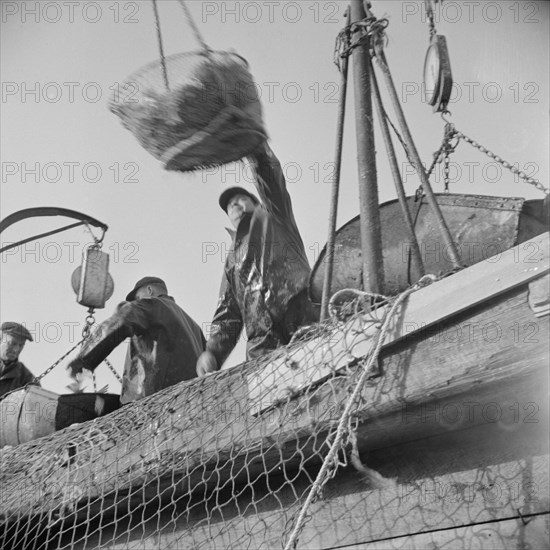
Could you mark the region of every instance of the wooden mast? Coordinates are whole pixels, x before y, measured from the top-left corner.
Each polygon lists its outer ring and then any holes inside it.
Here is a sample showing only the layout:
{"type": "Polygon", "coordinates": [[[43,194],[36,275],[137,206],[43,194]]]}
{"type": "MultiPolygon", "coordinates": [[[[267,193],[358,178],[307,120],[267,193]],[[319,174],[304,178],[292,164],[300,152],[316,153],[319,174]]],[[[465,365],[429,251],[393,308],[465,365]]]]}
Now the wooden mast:
{"type": "Polygon", "coordinates": [[[362,0],[351,0],[350,7],[352,30],[353,64],[358,166],[361,231],[361,239],[363,270],[363,287],[366,292],[383,293],[384,275],[381,238],[375,150],[373,116],[370,74],[372,70],[370,58],[369,43],[364,28],[353,25],[365,20],[366,15],[362,0]]]}

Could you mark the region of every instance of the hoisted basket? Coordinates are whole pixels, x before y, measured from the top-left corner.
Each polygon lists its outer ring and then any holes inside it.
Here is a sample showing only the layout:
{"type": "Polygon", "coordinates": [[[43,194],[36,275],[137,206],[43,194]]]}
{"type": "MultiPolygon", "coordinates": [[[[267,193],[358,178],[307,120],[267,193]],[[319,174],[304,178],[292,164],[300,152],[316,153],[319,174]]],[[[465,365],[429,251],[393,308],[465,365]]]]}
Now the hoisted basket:
{"type": "Polygon", "coordinates": [[[167,170],[187,171],[224,164],[238,160],[249,154],[267,138],[262,119],[262,111],[257,89],[250,73],[245,59],[231,52],[204,50],[172,55],[165,58],[165,73],[161,61],[150,63],[131,75],[121,87],[121,94],[110,103],[110,108],[121,120],[124,126],[131,131],[145,149],[164,164],[167,170]]]}

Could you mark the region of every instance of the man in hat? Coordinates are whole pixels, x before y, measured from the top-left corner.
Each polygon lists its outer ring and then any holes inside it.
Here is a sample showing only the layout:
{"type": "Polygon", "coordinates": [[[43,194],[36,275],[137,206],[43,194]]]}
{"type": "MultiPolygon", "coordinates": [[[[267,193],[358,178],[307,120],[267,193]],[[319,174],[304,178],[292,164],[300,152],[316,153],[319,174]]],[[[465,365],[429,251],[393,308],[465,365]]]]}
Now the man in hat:
{"type": "Polygon", "coordinates": [[[19,361],[19,357],[25,345],[26,341],[33,341],[31,334],[24,326],[14,322],[5,322],[0,325],[0,398],[11,391],[21,388],[31,383],[39,385],[34,376],[23,363],[19,361]]]}
{"type": "Polygon", "coordinates": [[[69,374],[78,381],[84,369],[93,370],[104,360],[115,347],[130,336],[130,341],[124,368],[121,396],[122,404],[140,399],[181,381],[190,379],[196,376],[195,367],[197,359],[204,349],[205,339],[201,329],[185,311],[177,305],[173,298],[169,296],[165,282],[157,277],[148,276],[139,280],[111,317],[101,323],[81,350],[78,356],[68,366],[69,374]]]}
{"type": "Polygon", "coordinates": [[[296,224],[281,165],[266,141],[248,159],[254,174],[255,183],[261,202],[255,195],[240,187],[229,188],[220,195],[219,203],[235,229],[231,252],[226,260],[217,308],[212,322],[210,336],[204,352],[197,363],[197,373],[201,376],[219,370],[236,344],[244,326],[247,337],[247,359],[259,357],[288,342],[297,328],[318,319],[318,313],[309,300],[307,290],[310,269],[303,242],[296,224]]]}

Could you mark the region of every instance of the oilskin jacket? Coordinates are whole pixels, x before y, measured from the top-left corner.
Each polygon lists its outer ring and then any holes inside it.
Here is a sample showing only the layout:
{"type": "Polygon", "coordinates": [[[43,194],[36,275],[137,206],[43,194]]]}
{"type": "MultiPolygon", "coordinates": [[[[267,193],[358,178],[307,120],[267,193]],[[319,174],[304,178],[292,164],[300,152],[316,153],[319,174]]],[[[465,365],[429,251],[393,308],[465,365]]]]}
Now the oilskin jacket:
{"type": "Polygon", "coordinates": [[[288,342],[292,334],[298,326],[312,321],[315,316],[307,297],[307,287],[310,269],[303,243],[296,224],[280,163],[266,143],[249,158],[255,177],[255,184],[263,204],[257,206],[253,213],[242,218],[233,237],[232,247],[225,263],[217,308],[210,329],[207,350],[213,353],[220,367],[234,348],[244,325],[247,337],[247,357],[251,359],[288,342]]]}
{"type": "Polygon", "coordinates": [[[81,351],[78,358],[70,364],[73,374],[83,367],[92,370],[104,360],[115,347],[128,337],[130,338],[124,369],[121,396],[122,404],[140,399],[181,381],[190,379],[196,376],[195,366],[199,355],[204,351],[205,339],[201,329],[175,302],[171,296],[162,295],[157,297],[147,298],[121,303],[113,315],[99,325],[81,351]]]}
{"type": "Polygon", "coordinates": [[[24,364],[19,361],[5,362],[0,359],[0,399],[6,394],[30,384],[41,385],[35,379],[34,375],[30,371],[24,364]]]}

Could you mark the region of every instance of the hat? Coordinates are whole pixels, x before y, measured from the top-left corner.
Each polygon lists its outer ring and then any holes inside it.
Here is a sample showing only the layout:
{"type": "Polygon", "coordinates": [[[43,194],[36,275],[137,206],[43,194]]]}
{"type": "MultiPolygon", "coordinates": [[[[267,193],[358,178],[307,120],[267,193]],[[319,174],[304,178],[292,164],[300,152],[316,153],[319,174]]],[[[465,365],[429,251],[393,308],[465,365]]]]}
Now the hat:
{"type": "Polygon", "coordinates": [[[236,195],[241,194],[247,196],[252,199],[255,204],[259,204],[259,201],[257,197],[242,187],[237,186],[226,189],[222,192],[219,198],[219,204],[223,211],[227,213],[227,206],[231,198],[236,195]]]}
{"type": "Polygon", "coordinates": [[[34,341],[30,333],[24,326],[15,322],[5,322],[0,325],[0,332],[12,335],[24,340],[34,341]]]}
{"type": "Polygon", "coordinates": [[[138,280],[133,289],[126,297],[126,301],[132,301],[135,299],[136,291],[143,286],[150,284],[161,284],[166,287],[165,282],[161,279],[157,277],[151,276],[146,276],[139,280],[138,280]]]}

